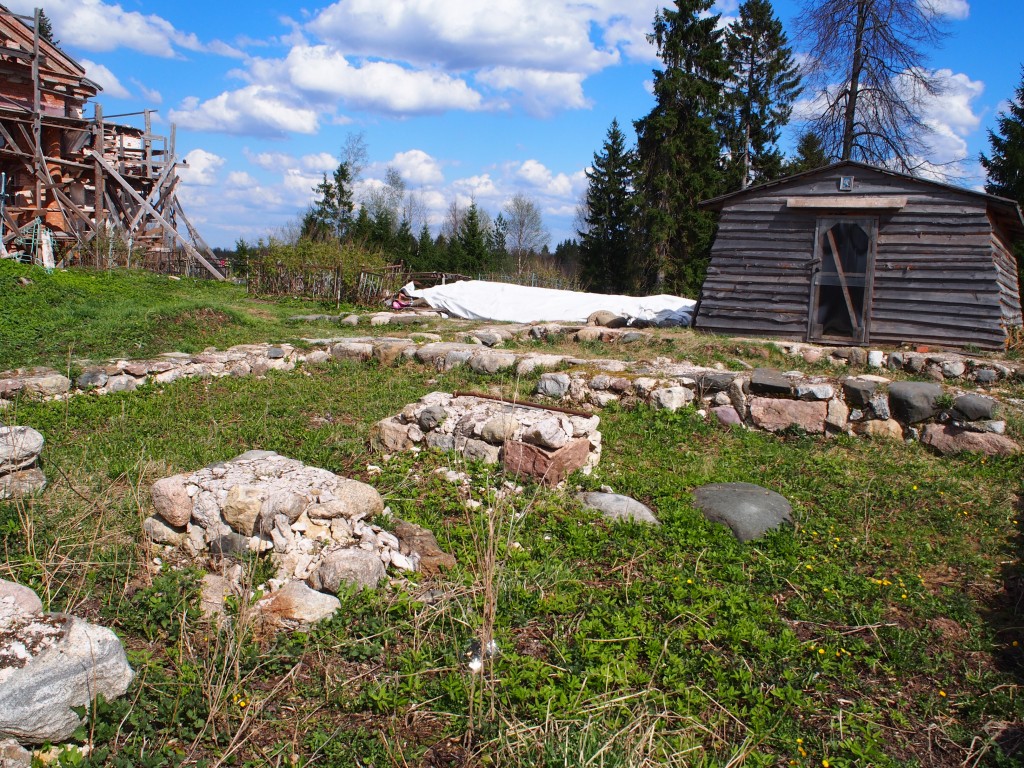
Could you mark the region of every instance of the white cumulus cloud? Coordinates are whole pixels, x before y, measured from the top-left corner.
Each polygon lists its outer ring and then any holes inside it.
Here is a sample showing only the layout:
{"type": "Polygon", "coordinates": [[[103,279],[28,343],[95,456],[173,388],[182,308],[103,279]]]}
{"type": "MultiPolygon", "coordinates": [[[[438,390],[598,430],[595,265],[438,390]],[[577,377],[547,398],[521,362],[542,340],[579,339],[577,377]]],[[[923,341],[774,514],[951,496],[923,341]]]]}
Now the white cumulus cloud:
{"type": "Polygon", "coordinates": [[[396,168],[404,180],[410,184],[417,186],[427,186],[442,183],[444,176],[440,164],[426,152],[418,149],[413,149],[403,152],[397,152],[389,164],[396,168]]]}
{"type": "Polygon", "coordinates": [[[294,98],[273,87],[251,85],[235,91],[224,92],[214,98],[201,102],[194,98],[184,100],[180,108],[170,110],[169,118],[184,128],[201,131],[213,131],[237,134],[280,135],[289,133],[314,134],[318,130],[319,124],[317,113],[311,108],[295,102],[294,98]]]}
{"type": "Polygon", "coordinates": [[[80,62],[86,72],[86,76],[97,83],[102,87],[105,96],[123,99],[130,98],[131,94],[122,84],[109,68],[103,65],[83,58],[80,62]]]}
{"type": "MultiPolygon", "coordinates": [[[[158,15],[126,10],[120,4],[103,2],[99,0],[47,0],[45,10],[53,25],[55,35],[64,44],[92,51],[109,51],[125,48],[160,57],[172,57],[176,55],[176,47],[194,51],[208,51],[225,55],[238,55],[238,51],[217,40],[209,44],[202,43],[195,34],[176,29],[173,24],[158,15]]],[[[12,0],[5,4],[12,10],[29,16],[40,3],[36,0],[12,0]]]]}
{"type": "Polygon", "coordinates": [[[927,9],[935,11],[937,14],[958,20],[962,20],[968,18],[970,9],[968,0],[919,0],[920,5],[927,9]]]}
{"type": "Polygon", "coordinates": [[[218,172],[225,163],[225,158],[202,149],[194,149],[184,156],[184,163],[178,170],[178,175],[185,184],[197,186],[212,186],[218,183],[218,172]]]}

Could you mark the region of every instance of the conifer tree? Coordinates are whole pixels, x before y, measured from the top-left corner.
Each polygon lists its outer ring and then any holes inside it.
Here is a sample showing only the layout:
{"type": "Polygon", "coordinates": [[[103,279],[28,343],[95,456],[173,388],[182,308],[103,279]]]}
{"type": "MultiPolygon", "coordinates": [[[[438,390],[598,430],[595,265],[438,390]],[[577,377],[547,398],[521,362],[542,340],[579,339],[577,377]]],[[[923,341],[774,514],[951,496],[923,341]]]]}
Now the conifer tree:
{"type": "MultiPolygon", "coordinates": [[[[999,115],[997,119],[998,133],[989,130],[989,140],[992,151],[990,156],[981,154],[980,161],[988,176],[985,188],[988,193],[1012,199],[1024,207],[1024,67],[1022,67],[1022,80],[1015,93],[1015,99],[1009,104],[1008,111],[999,115]]],[[[1024,287],[1024,242],[1018,242],[1015,247],[1018,269],[1018,284],[1024,287]]]]}
{"type": "Polygon", "coordinates": [[[592,168],[587,171],[589,183],[584,204],[585,210],[584,227],[580,232],[579,254],[582,278],[590,290],[609,293],[625,293],[631,286],[631,258],[633,251],[632,225],[636,216],[632,190],[632,171],[633,153],[626,148],[625,137],[613,118],[601,151],[594,155],[592,168]]]}
{"type": "Polygon", "coordinates": [[[783,157],[777,146],[781,130],[789,121],[793,103],[800,92],[800,76],[781,22],[776,18],[770,0],[746,0],[739,8],[739,18],[726,29],[727,61],[731,70],[723,130],[726,137],[730,158],[726,168],[729,189],[745,188],[749,185],[776,178],[781,174],[783,157]]]}
{"type": "Polygon", "coordinates": [[[830,160],[822,145],[820,138],[812,131],[807,131],[801,135],[798,141],[795,156],[787,161],[784,170],[784,175],[791,175],[823,167],[829,164],[830,160]]]}
{"type": "Polygon", "coordinates": [[[715,129],[722,116],[724,84],[728,76],[719,24],[720,16],[709,14],[714,0],[676,0],[674,9],[664,8],[656,14],[650,41],[656,45],[664,69],[653,71],[656,104],[649,114],[635,123],[638,143],[637,189],[640,195],[645,242],[639,265],[641,269],[641,287],[698,295],[704,277],[715,228],[714,214],[697,208],[698,203],[723,191],[719,132],[715,129]]]}
{"type": "Polygon", "coordinates": [[[479,209],[474,200],[467,210],[461,222],[457,238],[461,254],[462,268],[471,276],[484,272],[490,267],[489,251],[487,245],[487,232],[479,209]]]}
{"type": "Polygon", "coordinates": [[[1022,81],[1016,90],[1014,100],[1009,104],[1007,112],[1001,113],[997,118],[998,132],[989,131],[989,142],[991,146],[991,155],[981,154],[980,161],[988,176],[985,188],[988,193],[1012,199],[1024,206],[1024,67],[1022,67],[1022,81]]]}

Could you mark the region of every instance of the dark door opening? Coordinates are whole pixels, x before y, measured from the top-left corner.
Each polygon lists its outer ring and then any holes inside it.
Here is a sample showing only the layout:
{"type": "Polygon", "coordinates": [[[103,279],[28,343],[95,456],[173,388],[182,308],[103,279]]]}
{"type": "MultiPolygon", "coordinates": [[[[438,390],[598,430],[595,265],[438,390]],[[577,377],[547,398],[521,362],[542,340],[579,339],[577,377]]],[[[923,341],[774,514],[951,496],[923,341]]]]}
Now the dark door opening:
{"type": "Polygon", "coordinates": [[[878,223],[873,219],[820,219],[818,223],[815,253],[815,272],[812,279],[808,340],[813,341],[837,340],[862,343],[868,340],[870,292],[870,277],[873,269],[875,237],[878,223]]]}

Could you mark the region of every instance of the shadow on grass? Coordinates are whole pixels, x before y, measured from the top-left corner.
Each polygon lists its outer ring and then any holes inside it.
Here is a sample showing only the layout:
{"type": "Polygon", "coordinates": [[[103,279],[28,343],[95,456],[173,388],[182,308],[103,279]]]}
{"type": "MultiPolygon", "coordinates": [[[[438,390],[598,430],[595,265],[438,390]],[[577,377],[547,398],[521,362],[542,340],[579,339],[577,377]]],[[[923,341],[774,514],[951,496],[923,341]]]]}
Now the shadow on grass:
{"type": "MultiPolygon", "coordinates": [[[[1014,505],[1015,519],[1018,523],[1016,532],[1009,538],[1007,549],[1012,556],[1000,568],[997,577],[1001,586],[993,595],[989,604],[982,614],[989,626],[994,645],[993,660],[999,670],[1012,677],[1018,686],[1024,685],[1024,494],[1019,494],[1014,505]]],[[[988,724],[992,728],[988,734],[1006,756],[1020,759],[1024,754],[1024,723],[993,722],[988,724]]]]}

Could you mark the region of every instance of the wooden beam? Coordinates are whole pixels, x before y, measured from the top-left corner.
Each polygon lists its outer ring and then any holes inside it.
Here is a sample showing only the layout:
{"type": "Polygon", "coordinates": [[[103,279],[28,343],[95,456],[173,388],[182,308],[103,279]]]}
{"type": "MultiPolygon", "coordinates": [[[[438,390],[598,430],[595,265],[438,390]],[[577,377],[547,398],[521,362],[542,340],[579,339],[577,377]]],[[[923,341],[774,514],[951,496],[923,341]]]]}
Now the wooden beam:
{"type": "Polygon", "coordinates": [[[90,150],[86,150],[87,154],[93,156],[106,170],[128,193],[137,203],[147,208],[152,216],[165,225],[171,234],[175,236],[184,248],[205,267],[210,274],[219,280],[225,280],[224,276],[184,237],[177,230],[172,224],[129,184],[106,159],[90,150]]]}
{"type": "Polygon", "coordinates": [[[831,208],[854,209],[903,209],[908,203],[908,198],[904,196],[870,196],[839,195],[837,196],[807,196],[787,198],[786,202],[787,208],[810,209],[831,208]]]}

